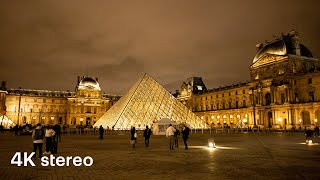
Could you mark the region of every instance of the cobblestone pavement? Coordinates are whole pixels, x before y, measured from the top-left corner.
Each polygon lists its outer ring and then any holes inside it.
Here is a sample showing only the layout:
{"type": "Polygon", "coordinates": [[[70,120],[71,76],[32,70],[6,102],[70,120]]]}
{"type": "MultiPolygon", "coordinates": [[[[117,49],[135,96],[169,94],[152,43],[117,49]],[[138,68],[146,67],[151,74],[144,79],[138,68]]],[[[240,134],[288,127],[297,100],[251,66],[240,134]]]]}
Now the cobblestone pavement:
{"type": "MultiPolygon", "coordinates": [[[[303,133],[266,133],[211,134],[191,134],[189,141],[190,150],[184,150],[182,139],[180,139],[180,146],[174,150],[169,150],[168,142],[166,138],[162,136],[152,136],[150,140],[150,147],[145,149],[141,134],[138,138],[138,144],[134,150],[129,143],[129,134],[125,133],[121,134],[108,135],[102,140],[98,140],[98,135],[62,135],[62,141],[59,145],[58,154],[55,156],[79,156],[83,158],[90,155],[94,160],[94,164],[90,167],[82,166],[76,167],[71,164],[69,167],[44,167],[40,165],[40,159],[35,159],[36,166],[19,167],[10,164],[11,159],[16,152],[32,152],[32,146],[31,136],[14,136],[8,133],[6,134],[0,134],[0,180],[15,179],[125,179],[245,179],[320,179],[320,145],[307,145],[304,143],[305,138],[303,133]],[[216,142],[217,148],[213,150],[209,150],[205,147],[208,143],[208,139],[213,135],[216,142]]],[[[315,141],[319,142],[319,138],[315,141]]]]}

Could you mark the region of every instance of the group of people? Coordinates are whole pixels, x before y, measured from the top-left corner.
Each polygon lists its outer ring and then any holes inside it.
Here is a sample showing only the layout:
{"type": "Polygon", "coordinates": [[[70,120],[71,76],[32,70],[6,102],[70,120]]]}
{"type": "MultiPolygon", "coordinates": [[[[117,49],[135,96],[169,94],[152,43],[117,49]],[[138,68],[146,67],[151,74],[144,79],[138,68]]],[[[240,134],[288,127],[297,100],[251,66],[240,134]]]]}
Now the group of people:
{"type": "Polygon", "coordinates": [[[43,128],[40,123],[38,123],[32,134],[33,144],[33,148],[34,148],[33,152],[35,152],[34,158],[36,157],[36,153],[38,149],[39,151],[39,158],[46,154],[53,154],[57,153],[58,143],[59,140],[61,143],[61,129],[60,125],[56,124],[55,126],[49,126],[51,125],[46,126],[45,131],[43,128]],[[44,153],[42,153],[42,149],[44,141],[44,137],[45,137],[46,147],[46,149],[44,153]]]}
{"type": "MultiPolygon", "coordinates": [[[[180,130],[172,126],[172,124],[169,124],[168,128],[166,130],[166,136],[169,140],[170,151],[174,149],[174,145],[176,147],[178,147],[178,137],[180,134],[180,130]]],[[[150,138],[152,134],[152,131],[147,125],[143,132],[144,141],[145,147],[149,147],[150,142],[150,138]]],[[[130,131],[130,142],[131,144],[134,149],[137,142],[137,131],[135,127],[133,126],[130,131]]],[[[185,149],[188,149],[187,141],[189,136],[189,128],[185,125],[184,124],[182,131],[182,136],[185,147],[185,149]]],[[[103,138],[104,133],[104,129],[102,125],[100,125],[99,130],[99,139],[102,140],[103,138]]]]}
{"type": "MultiPolygon", "coordinates": [[[[177,147],[178,147],[178,135],[180,135],[180,131],[174,127],[173,128],[172,124],[169,124],[168,128],[166,130],[166,136],[169,140],[169,144],[170,150],[174,150],[174,146],[177,147]]],[[[189,129],[188,127],[184,125],[182,131],[182,137],[184,142],[185,148],[186,149],[188,149],[187,141],[189,136],[189,129]]]]}
{"type": "Polygon", "coordinates": [[[313,137],[317,137],[320,138],[319,133],[319,127],[317,126],[313,129],[315,130],[309,129],[311,128],[306,128],[305,133],[306,137],[306,141],[308,144],[309,140],[311,140],[313,139],[313,137]]]}

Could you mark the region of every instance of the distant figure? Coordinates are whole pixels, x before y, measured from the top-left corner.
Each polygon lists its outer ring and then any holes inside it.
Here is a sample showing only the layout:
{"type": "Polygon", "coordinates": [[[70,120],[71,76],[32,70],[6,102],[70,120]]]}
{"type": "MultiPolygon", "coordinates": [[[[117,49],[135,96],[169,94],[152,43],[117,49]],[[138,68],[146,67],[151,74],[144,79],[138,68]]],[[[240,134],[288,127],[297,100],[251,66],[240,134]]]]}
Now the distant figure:
{"type": "Polygon", "coordinates": [[[130,132],[131,136],[131,141],[130,142],[133,146],[134,149],[137,139],[137,133],[135,127],[132,127],[130,132]]]}
{"type": "Polygon", "coordinates": [[[147,128],[149,127],[147,125],[146,128],[144,131],[145,145],[145,147],[148,147],[149,145],[149,140],[152,133],[151,129],[147,128]]]}
{"type": "Polygon", "coordinates": [[[51,154],[52,152],[53,138],[55,135],[55,131],[49,126],[47,126],[46,129],[45,133],[46,141],[46,151],[42,154],[51,154]]]}
{"type": "Polygon", "coordinates": [[[185,149],[188,149],[187,141],[189,134],[189,129],[185,124],[182,131],[183,142],[184,140],[185,149]]]}
{"type": "Polygon", "coordinates": [[[17,124],[16,127],[15,125],[13,129],[14,131],[14,135],[16,136],[17,135],[19,130],[19,126],[17,124]]]}
{"type": "Polygon", "coordinates": [[[166,137],[170,139],[169,140],[170,150],[175,150],[173,149],[174,143],[174,132],[177,130],[171,125],[173,124],[169,124],[168,128],[166,130],[166,137]]]}
{"type": "Polygon", "coordinates": [[[60,141],[61,143],[61,138],[60,133],[61,135],[61,129],[60,125],[56,124],[53,128],[53,129],[56,133],[56,135],[54,137],[57,142],[60,141]]]}
{"type": "Polygon", "coordinates": [[[178,137],[180,134],[180,132],[177,128],[176,131],[174,133],[174,143],[175,147],[178,147],[178,137]]]}
{"type": "Polygon", "coordinates": [[[314,130],[315,136],[319,137],[319,127],[317,125],[314,130]]]}
{"type": "Polygon", "coordinates": [[[308,143],[308,141],[313,139],[313,134],[314,130],[313,132],[312,130],[308,128],[307,130],[306,128],[305,134],[306,132],[305,136],[306,134],[306,143],[308,143]]]}
{"type": "Polygon", "coordinates": [[[0,133],[3,133],[4,127],[1,123],[0,128],[0,133]]]}
{"type": "Polygon", "coordinates": [[[42,128],[40,123],[38,123],[36,128],[35,129],[32,134],[33,144],[34,149],[33,152],[35,152],[34,157],[32,158],[36,158],[36,152],[39,147],[39,158],[43,157],[42,156],[42,148],[43,144],[44,130],[42,128]]]}
{"type": "Polygon", "coordinates": [[[103,139],[104,129],[102,126],[103,125],[100,125],[99,130],[99,139],[103,140],[101,139],[103,139]]]}

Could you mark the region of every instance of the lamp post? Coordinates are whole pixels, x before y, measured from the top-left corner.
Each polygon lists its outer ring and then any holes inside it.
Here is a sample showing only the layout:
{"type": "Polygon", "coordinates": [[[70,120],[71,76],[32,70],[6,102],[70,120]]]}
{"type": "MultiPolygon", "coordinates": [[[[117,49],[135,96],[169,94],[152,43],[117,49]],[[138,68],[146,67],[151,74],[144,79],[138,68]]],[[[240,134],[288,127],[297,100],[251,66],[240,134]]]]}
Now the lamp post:
{"type": "Polygon", "coordinates": [[[317,126],[317,119],[315,119],[314,122],[315,122],[315,126],[317,126]]]}

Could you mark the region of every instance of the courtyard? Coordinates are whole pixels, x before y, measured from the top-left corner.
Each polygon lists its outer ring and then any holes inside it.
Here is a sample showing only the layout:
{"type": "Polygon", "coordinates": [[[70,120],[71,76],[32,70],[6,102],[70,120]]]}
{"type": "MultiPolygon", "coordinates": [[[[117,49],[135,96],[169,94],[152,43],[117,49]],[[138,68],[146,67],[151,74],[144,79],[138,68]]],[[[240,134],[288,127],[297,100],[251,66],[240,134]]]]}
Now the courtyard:
{"type": "Polygon", "coordinates": [[[8,132],[0,135],[1,146],[0,151],[0,179],[98,179],[320,179],[320,150],[319,139],[314,139],[316,143],[312,145],[305,145],[305,137],[303,132],[265,132],[255,133],[251,132],[245,133],[212,133],[206,132],[203,134],[199,132],[191,134],[188,142],[189,146],[189,150],[184,149],[182,138],[179,139],[179,147],[174,150],[169,150],[167,139],[163,136],[151,136],[150,143],[150,147],[144,148],[144,142],[141,132],[138,137],[138,143],[134,149],[129,143],[129,133],[125,132],[121,132],[105,135],[103,140],[98,140],[98,134],[62,134],[62,141],[59,145],[57,156],[79,156],[83,158],[89,156],[93,158],[94,162],[91,167],[81,166],[45,167],[41,166],[39,158],[34,160],[36,166],[19,167],[10,164],[12,158],[15,152],[32,152],[32,143],[31,136],[15,136],[8,132]],[[210,150],[206,147],[210,137],[214,137],[216,144],[216,149],[210,150]]]}

